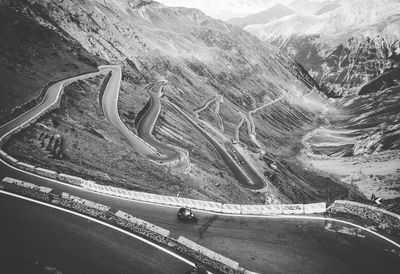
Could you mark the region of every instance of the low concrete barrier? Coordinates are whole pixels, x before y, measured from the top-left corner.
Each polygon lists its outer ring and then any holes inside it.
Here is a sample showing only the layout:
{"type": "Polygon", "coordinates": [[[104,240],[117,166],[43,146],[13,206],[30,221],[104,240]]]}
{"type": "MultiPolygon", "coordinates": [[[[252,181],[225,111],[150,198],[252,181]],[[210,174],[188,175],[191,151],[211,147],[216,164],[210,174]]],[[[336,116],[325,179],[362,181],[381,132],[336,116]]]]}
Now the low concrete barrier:
{"type": "Polygon", "coordinates": [[[326,212],[326,204],[325,202],[322,202],[318,203],[304,204],[304,213],[307,214],[324,213],[326,212]]]}
{"type": "Polygon", "coordinates": [[[122,193],[122,197],[127,198],[131,197],[130,196],[130,194],[129,190],[123,189],[122,188],[123,195],[122,193]]]}
{"type": "Polygon", "coordinates": [[[141,219],[135,217],[129,214],[119,210],[115,213],[115,217],[116,216],[130,222],[134,224],[142,227],[153,232],[161,235],[165,237],[169,237],[170,235],[170,231],[166,229],[162,228],[151,223],[145,221],[141,219]]]}
{"type": "Polygon", "coordinates": [[[204,201],[204,210],[220,213],[222,213],[222,203],[214,202],[204,201]]]}
{"type": "Polygon", "coordinates": [[[38,167],[36,169],[36,173],[40,175],[54,179],[58,178],[57,177],[57,172],[42,168],[38,167]]]}
{"type": "Polygon", "coordinates": [[[6,159],[10,162],[14,164],[15,164],[19,161],[13,157],[9,155],[5,157],[7,158],[6,159]]]}
{"type": "Polygon", "coordinates": [[[222,207],[222,213],[233,214],[241,214],[241,205],[235,204],[223,204],[222,207]]]}
{"type": "Polygon", "coordinates": [[[304,214],[304,208],[303,204],[291,204],[289,205],[282,205],[282,210],[283,214],[304,214]]]}
{"type": "Polygon", "coordinates": [[[35,172],[36,167],[32,165],[21,162],[19,162],[15,164],[21,169],[29,172],[33,172],[31,173],[35,172]]]}
{"type": "Polygon", "coordinates": [[[241,205],[241,214],[256,215],[262,215],[263,213],[263,205],[241,205]]]}
{"type": "Polygon", "coordinates": [[[57,178],[62,181],[75,185],[81,186],[84,180],[82,178],[66,174],[61,173],[57,175],[57,178]]]}
{"type": "Polygon", "coordinates": [[[129,199],[138,200],[142,201],[142,195],[141,197],[140,192],[134,191],[129,191],[129,199]]]}
{"type": "Polygon", "coordinates": [[[283,212],[282,205],[278,204],[275,204],[271,205],[263,205],[262,208],[262,213],[266,215],[272,215],[283,214],[283,212]]]}
{"type": "Polygon", "coordinates": [[[157,196],[159,195],[153,194],[142,192],[136,192],[136,194],[138,198],[138,200],[142,201],[151,202],[156,202],[158,201],[157,196]]]}
{"type": "Polygon", "coordinates": [[[95,183],[93,182],[84,180],[84,182],[83,180],[81,186],[86,189],[93,190],[94,190],[94,187],[95,183]]]}
{"type": "Polygon", "coordinates": [[[176,205],[179,206],[186,206],[195,209],[203,210],[204,208],[204,201],[200,200],[191,199],[185,198],[179,198],[179,204],[176,205]]]}
{"type": "Polygon", "coordinates": [[[179,197],[170,196],[158,195],[157,194],[158,203],[168,205],[173,205],[175,206],[179,204],[181,200],[179,197]]]}
{"type": "Polygon", "coordinates": [[[98,203],[97,203],[63,192],[60,197],[60,205],[67,208],[98,218],[103,220],[108,221],[112,215],[109,211],[111,207],[98,203]]]}
{"type": "Polygon", "coordinates": [[[215,255],[214,259],[219,262],[230,267],[231,268],[235,270],[238,270],[239,268],[239,263],[228,258],[217,253],[215,253],[215,255]]]}
{"type": "Polygon", "coordinates": [[[0,156],[4,158],[5,158],[9,155],[7,153],[2,150],[0,150],[0,156]]]}
{"type": "Polygon", "coordinates": [[[198,244],[184,237],[180,236],[177,240],[180,244],[194,251],[199,253],[199,254],[209,258],[221,264],[221,266],[214,266],[222,271],[221,267],[225,269],[224,270],[229,273],[234,273],[239,270],[239,263],[223,256],[198,244]],[[231,269],[229,272],[229,268],[231,269]]]}
{"type": "Polygon", "coordinates": [[[117,188],[115,188],[116,195],[120,197],[125,197],[124,194],[124,193],[123,189],[117,188]]]}
{"type": "Polygon", "coordinates": [[[48,202],[52,200],[53,199],[52,190],[51,188],[40,186],[13,178],[7,177],[6,177],[2,180],[2,184],[4,185],[5,190],[19,194],[36,199],[48,202]]]}
{"type": "Polygon", "coordinates": [[[131,191],[114,187],[99,185],[94,182],[84,181],[83,179],[82,187],[93,191],[140,201],[183,207],[189,207],[194,209],[210,211],[219,213],[234,214],[263,215],[292,214],[303,214],[324,213],[326,210],[326,203],[301,204],[279,205],[281,204],[265,205],[249,205],[229,204],[200,200],[154,194],[135,191],[131,191]]]}

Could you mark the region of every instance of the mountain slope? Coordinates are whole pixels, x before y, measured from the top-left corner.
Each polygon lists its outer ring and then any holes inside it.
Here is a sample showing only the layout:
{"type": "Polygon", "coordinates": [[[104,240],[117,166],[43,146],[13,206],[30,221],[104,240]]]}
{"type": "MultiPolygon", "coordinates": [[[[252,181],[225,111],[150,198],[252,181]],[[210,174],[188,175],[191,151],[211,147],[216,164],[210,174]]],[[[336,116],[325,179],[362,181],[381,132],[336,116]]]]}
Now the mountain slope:
{"type": "Polygon", "coordinates": [[[295,0],[291,2],[286,5],[292,10],[297,12],[295,13],[306,15],[316,14],[320,11],[326,6],[332,5],[333,0],[320,1],[300,0],[295,0]]]}
{"type": "Polygon", "coordinates": [[[260,38],[268,41],[285,51],[304,66],[317,81],[321,87],[329,96],[336,97],[350,92],[378,76],[386,69],[398,65],[400,50],[399,42],[400,34],[400,3],[394,0],[376,1],[347,1],[337,0],[322,7],[313,14],[298,14],[262,25],[256,25],[245,27],[248,31],[255,34],[260,38]]]}
{"type": "Polygon", "coordinates": [[[232,24],[243,28],[249,25],[256,24],[262,24],[284,17],[288,15],[293,14],[293,11],[287,7],[281,4],[277,4],[267,10],[254,14],[243,17],[237,17],[229,19],[227,22],[232,24]]]}
{"type": "Polygon", "coordinates": [[[43,87],[51,81],[58,79],[75,75],[81,73],[95,70],[98,64],[104,63],[101,59],[93,56],[80,46],[73,38],[58,30],[54,31],[33,18],[28,18],[22,9],[17,12],[0,3],[0,22],[1,26],[0,31],[0,77],[1,81],[0,88],[0,95],[2,99],[0,102],[0,121],[5,121],[11,118],[10,112],[20,106],[19,112],[41,101],[37,99],[41,92],[43,87]],[[28,105],[27,101],[32,101],[28,105]],[[21,106],[24,102],[26,106],[21,106]]]}
{"type": "MultiPolygon", "coordinates": [[[[146,185],[146,181],[155,181],[151,172],[143,173],[143,167],[153,168],[146,158],[133,154],[129,160],[129,171],[117,166],[109,175],[111,183],[129,185],[148,191],[194,198],[210,198],[216,200],[233,202],[314,201],[347,196],[347,188],[327,178],[321,177],[300,167],[293,156],[300,150],[300,136],[321,122],[319,118],[324,108],[325,98],[311,92],[314,85],[313,79],[297,63],[274,47],[266,44],[242,29],[208,17],[198,10],[182,8],[168,8],[156,2],[148,1],[89,1],[84,1],[77,5],[75,1],[66,0],[61,2],[22,1],[31,16],[48,24],[50,28],[57,28],[74,38],[91,54],[123,67],[123,76],[118,106],[123,121],[129,129],[136,133],[134,119],[148,102],[147,86],[164,78],[172,84],[164,88],[162,111],[152,135],[160,141],[189,151],[190,163],[172,167],[162,166],[152,169],[176,178],[175,185],[168,180],[161,190],[160,184],[146,185]],[[251,191],[237,179],[216,147],[196,129],[173,105],[195,120],[195,111],[216,95],[223,99],[221,104],[205,110],[196,122],[230,154],[240,167],[250,163],[267,184],[267,188],[251,191]],[[239,128],[239,142],[235,144],[231,141],[242,115],[246,115],[250,132],[244,126],[239,128]],[[144,177],[139,179],[128,175],[138,167],[144,177]],[[41,14],[42,10],[46,10],[46,17],[41,14]]],[[[99,145],[96,155],[107,148],[99,145]]],[[[85,165],[95,168],[95,161],[85,165]]],[[[104,157],[108,157],[109,151],[104,151],[104,157]]],[[[55,127],[53,134],[60,134],[55,127]]],[[[162,178],[162,174],[157,173],[157,178],[162,178]]]]}

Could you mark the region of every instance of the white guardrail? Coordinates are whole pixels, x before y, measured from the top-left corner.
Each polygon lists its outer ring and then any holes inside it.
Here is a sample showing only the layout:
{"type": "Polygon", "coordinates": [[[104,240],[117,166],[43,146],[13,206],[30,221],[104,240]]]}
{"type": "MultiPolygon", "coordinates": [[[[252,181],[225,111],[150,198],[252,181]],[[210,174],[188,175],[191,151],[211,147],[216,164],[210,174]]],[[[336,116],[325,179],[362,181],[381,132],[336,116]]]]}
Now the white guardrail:
{"type": "Polygon", "coordinates": [[[21,162],[6,153],[0,149],[0,156],[6,161],[17,168],[49,178],[54,179],[84,188],[91,191],[132,200],[181,207],[189,207],[193,209],[229,214],[260,215],[293,214],[305,214],[326,213],[326,202],[306,204],[291,204],[283,205],[279,204],[267,205],[251,205],[229,204],[225,204],[217,202],[200,200],[178,197],[161,195],[129,190],[110,186],[101,185],[91,181],[78,177],[66,174],[35,166],[21,162]]]}
{"type": "Polygon", "coordinates": [[[86,189],[97,192],[109,195],[146,202],[182,207],[186,206],[195,209],[221,213],[232,214],[261,215],[288,214],[305,214],[326,213],[326,202],[306,204],[271,205],[251,205],[229,204],[184,198],[171,196],[160,195],[122,189],[114,187],[100,185],[89,181],[83,181],[81,186],[86,189]]]}

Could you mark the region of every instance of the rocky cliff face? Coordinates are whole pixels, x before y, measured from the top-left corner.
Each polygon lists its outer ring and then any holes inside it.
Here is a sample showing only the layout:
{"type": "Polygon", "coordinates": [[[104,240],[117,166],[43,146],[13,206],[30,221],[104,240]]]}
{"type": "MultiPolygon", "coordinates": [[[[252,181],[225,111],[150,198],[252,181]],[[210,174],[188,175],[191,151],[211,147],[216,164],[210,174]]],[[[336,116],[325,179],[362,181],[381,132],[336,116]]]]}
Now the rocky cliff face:
{"type": "Polygon", "coordinates": [[[263,24],[247,26],[246,30],[275,45],[299,62],[315,79],[323,92],[330,97],[343,97],[329,102],[331,103],[321,127],[305,135],[305,163],[310,163],[312,168],[336,175],[344,182],[351,183],[357,191],[349,194],[349,199],[358,199],[357,190],[368,197],[373,193],[388,199],[399,197],[398,185],[400,174],[398,167],[399,163],[399,111],[398,107],[400,100],[399,92],[400,30],[400,2],[395,0],[348,1],[340,0],[321,2],[312,2],[305,0],[293,1],[289,6],[296,14],[263,24]]]}
{"type": "Polygon", "coordinates": [[[330,97],[340,97],[352,92],[357,92],[360,87],[368,83],[386,71],[398,66],[399,62],[400,45],[398,40],[390,41],[386,41],[384,37],[378,36],[372,38],[368,36],[359,36],[351,38],[332,49],[328,44],[320,41],[320,35],[294,35],[283,42],[280,38],[270,41],[274,44],[278,45],[305,67],[307,71],[311,74],[320,86],[322,90],[330,97]]]}
{"type": "Polygon", "coordinates": [[[400,21],[400,3],[394,0],[380,1],[345,1],[337,0],[323,5],[319,3],[319,8],[311,14],[297,14],[290,17],[274,21],[268,24],[248,26],[246,29],[264,40],[269,41],[283,50],[303,65],[317,81],[325,93],[331,97],[342,96],[350,92],[356,92],[359,87],[374,79],[388,69],[398,66],[399,62],[400,46],[399,41],[400,35],[399,31],[400,21]]]}

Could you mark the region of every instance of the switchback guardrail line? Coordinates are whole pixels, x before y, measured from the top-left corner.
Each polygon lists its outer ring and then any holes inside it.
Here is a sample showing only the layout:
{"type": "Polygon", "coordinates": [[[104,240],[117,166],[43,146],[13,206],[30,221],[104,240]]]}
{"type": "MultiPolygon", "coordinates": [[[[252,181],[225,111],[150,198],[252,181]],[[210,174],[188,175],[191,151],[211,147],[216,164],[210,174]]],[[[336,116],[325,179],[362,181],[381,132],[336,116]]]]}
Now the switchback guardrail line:
{"type": "Polygon", "coordinates": [[[282,205],[278,204],[268,205],[251,205],[227,204],[211,201],[200,200],[171,196],[161,195],[129,190],[110,186],[100,185],[93,181],[88,180],[75,176],[65,174],[20,162],[0,149],[0,156],[4,158],[8,163],[20,169],[31,173],[35,173],[41,176],[62,181],[95,192],[127,199],[164,205],[183,207],[187,206],[193,209],[220,213],[231,214],[262,215],[293,214],[305,214],[326,213],[326,202],[306,204],[290,204],[282,205]]]}

